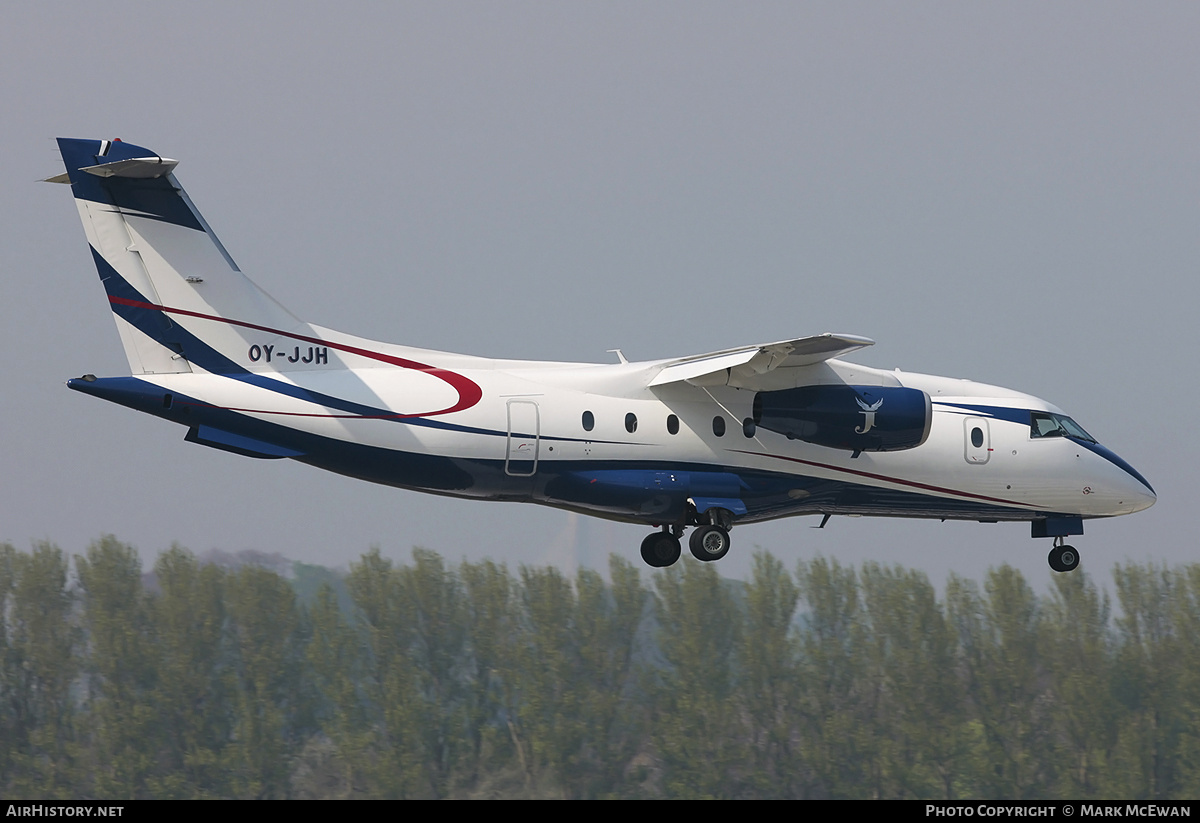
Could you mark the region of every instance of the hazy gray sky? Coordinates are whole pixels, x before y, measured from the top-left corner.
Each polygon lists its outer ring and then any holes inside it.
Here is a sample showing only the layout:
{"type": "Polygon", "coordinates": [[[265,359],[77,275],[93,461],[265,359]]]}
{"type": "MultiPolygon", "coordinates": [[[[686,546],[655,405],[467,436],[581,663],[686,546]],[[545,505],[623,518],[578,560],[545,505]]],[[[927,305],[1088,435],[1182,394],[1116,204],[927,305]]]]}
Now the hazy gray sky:
{"type": "MultiPolygon", "coordinates": [[[[0,541],[52,540],[74,552],[105,532],[134,543],[148,559],[175,540],[195,550],[256,548],[327,565],[342,565],[373,545],[400,559],[417,543],[450,556],[526,562],[601,562],[611,549],[634,559],[644,530],[527,506],[456,501],[366,485],[285,461],[250,461],[183,442],[184,429],[66,390],[67,377],[128,373],[68,188],[33,182],[62,170],[53,137],[123,138],[182,161],[176,174],[243,270],[304,319],[373,338],[488,356],[607,361],[612,347],[640,360],[830,331],[869,335],[879,345],[849,358],[868,365],[966,377],[1034,393],[1062,407],[1152,481],[1160,502],[1146,513],[1089,525],[1076,543],[1093,574],[1124,560],[1196,561],[1196,518],[1196,309],[1200,296],[1200,5],[1193,3],[253,3],[10,3],[0,30],[0,98],[10,154],[1,195],[3,246],[0,541]]],[[[1048,541],[1030,541],[1027,526],[835,518],[823,532],[810,517],[737,529],[723,573],[742,574],[755,544],[791,562],[820,552],[853,562],[871,558],[972,575],[1004,559],[1043,581],[1048,541]]]]}

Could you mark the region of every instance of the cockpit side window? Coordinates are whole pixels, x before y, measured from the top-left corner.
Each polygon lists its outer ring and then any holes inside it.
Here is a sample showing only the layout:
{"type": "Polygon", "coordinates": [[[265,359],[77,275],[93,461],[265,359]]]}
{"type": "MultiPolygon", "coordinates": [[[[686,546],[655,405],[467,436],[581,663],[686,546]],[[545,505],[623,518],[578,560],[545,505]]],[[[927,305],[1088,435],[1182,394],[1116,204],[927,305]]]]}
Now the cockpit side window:
{"type": "Polygon", "coordinates": [[[1036,438],[1056,436],[1063,436],[1064,432],[1054,419],[1054,415],[1046,413],[1031,412],[1031,437],[1036,438]]]}
{"type": "Polygon", "coordinates": [[[1091,442],[1097,441],[1073,420],[1065,415],[1033,411],[1031,415],[1031,438],[1060,437],[1068,437],[1091,442]]]}

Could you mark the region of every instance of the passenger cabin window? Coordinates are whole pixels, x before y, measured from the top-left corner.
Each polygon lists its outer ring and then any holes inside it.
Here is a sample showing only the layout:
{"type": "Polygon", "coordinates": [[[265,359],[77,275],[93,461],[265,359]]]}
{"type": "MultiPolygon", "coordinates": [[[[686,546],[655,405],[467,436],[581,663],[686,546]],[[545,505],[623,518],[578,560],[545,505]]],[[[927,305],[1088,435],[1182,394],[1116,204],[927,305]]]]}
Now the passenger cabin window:
{"type": "Polygon", "coordinates": [[[724,418],[719,415],[713,418],[712,426],[714,435],[721,438],[725,433],[726,429],[726,424],[724,418]]]}
{"type": "Polygon", "coordinates": [[[625,417],[625,428],[630,433],[634,433],[637,428],[637,419],[635,413],[628,413],[625,417]]]}
{"type": "Polygon", "coordinates": [[[979,427],[974,427],[971,432],[970,437],[972,445],[976,448],[982,447],[984,442],[984,435],[982,429],[979,427]]]}
{"type": "Polygon", "coordinates": [[[673,414],[668,414],[666,423],[669,434],[676,435],[679,430],[679,420],[677,416],[673,414]]]}
{"type": "Polygon", "coordinates": [[[1062,437],[1068,437],[1091,442],[1098,442],[1071,418],[1064,415],[1045,412],[1031,412],[1031,438],[1062,437]]]}
{"type": "Polygon", "coordinates": [[[582,426],[585,431],[589,432],[593,430],[595,422],[593,413],[589,410],[585,410],[582,415],[582,426]]]}
{"type": "Polygon", "coordinates": [[[742,426],[743,433],[746,438],[753,438],[756,433],[756,425],[753,419],[748,417],[744,419],[742,426]]]}

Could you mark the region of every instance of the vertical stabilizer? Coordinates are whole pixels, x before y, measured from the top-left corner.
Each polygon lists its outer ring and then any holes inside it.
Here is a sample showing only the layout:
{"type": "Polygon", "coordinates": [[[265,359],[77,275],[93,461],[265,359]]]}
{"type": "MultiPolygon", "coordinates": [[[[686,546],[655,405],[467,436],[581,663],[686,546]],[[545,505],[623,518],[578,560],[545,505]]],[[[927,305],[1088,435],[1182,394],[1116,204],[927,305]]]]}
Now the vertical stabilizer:
{"type": "Polygon", "coordinates": [[[146,149],[119,141],[58,139],[67,174],[52,180],[70,182],[90,246],[134,375],[202,371],[217,373],[279,370],[287,359],[247,358],[250,347],[286,343],[290,335],[311,335],[313,331],[243,275],[171,173],[177,163],[146,149]]]}

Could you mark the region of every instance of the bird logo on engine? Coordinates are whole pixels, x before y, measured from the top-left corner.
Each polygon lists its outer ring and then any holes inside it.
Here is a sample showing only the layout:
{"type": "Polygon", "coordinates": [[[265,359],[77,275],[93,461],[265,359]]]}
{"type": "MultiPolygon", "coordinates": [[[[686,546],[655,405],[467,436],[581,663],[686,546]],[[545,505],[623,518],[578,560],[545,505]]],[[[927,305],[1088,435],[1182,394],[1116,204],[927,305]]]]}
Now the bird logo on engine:
{"type": "Polygon", "coordinates": [[[866,404],[862,399],[856,397],[856,401],[862,410],[865,418],[863,425],[854,429],[855,433],[860,434],[865,434],[873,428],[875,423],[875,413],[881,407],[884,402],[882,398],[875,403],[871,405],[866,404]]]}

